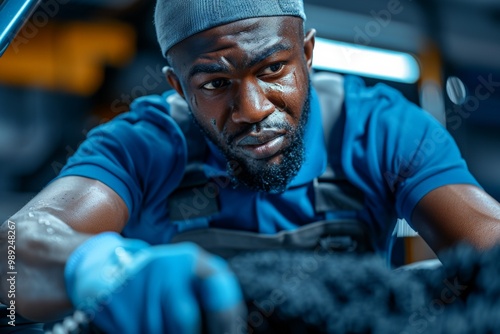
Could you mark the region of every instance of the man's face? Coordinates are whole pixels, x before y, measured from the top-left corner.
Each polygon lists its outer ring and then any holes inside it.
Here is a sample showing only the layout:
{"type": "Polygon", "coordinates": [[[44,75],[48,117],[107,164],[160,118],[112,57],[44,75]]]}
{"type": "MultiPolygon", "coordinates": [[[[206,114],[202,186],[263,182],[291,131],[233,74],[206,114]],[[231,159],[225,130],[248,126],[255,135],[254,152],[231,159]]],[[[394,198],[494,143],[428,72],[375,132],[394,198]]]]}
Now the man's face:
{"type": "Polygon", "coordinates": [[[168,72],[167,77],[171,85],[186,99],[194,119],[210,140],[218,146],[230,162],[228,169],[236,181],[254,190],[271,191],[283,191],[288,183],[299,170],[303,160],[303,134],[309,108],[309,79],[308,72],[311,62],[314,39],[313,31],[304,39],[301,19],[292,17],[268,17],[242,20],[214,28],[190,37],[173,47],[168,54],[173,71],[168,72]]]}

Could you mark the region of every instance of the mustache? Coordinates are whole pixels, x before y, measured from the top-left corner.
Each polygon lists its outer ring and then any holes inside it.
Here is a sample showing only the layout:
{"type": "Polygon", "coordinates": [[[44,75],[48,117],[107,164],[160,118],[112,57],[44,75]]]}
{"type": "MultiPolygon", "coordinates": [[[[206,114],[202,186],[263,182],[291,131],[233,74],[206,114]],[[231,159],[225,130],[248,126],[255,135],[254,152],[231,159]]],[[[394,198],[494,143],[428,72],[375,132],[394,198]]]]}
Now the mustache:
{"type": "Polygon", "coordinates": [[[273,132],[281,130],[291,131],[294,129],[288,123],[284,121],[270,120],[265,119],[263,121],[245,126],[233,134],[227,134],[227,138],[226,143],[230,146],[234,144],[237,139],[242,137],[252,132],[262,132],[273,131],[273,132]]]}
{"type": "Polygon", "coordinates": [[[252,132],[269,131],[276,131],[283,130],[290,131],[294,129],[289,123],[284,120],[285,115],[288,113],[284,110],[277,108],[275,111],[259,122],[248,124],[239,129],[235,133],[231,134],[224,130],[224,134],[226,137],[226,144],[230,146],[234,144],[238,139],[252,132]]]}

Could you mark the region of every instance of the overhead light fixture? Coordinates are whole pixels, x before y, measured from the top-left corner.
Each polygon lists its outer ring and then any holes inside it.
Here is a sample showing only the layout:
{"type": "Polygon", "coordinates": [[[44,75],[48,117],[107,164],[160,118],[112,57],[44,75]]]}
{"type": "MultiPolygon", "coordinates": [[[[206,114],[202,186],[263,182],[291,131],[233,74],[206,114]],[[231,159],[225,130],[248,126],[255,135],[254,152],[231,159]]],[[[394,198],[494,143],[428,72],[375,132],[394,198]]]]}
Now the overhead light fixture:
{"type": "Polygon", "coordinates": [[[319,70],[325,70],[387,80],[411,84],[416,82],[420,76],[420,69],[417,60],[411,55],[407,53],[394,51],[330,40],[323,38],[316,38],[313,61],[313,68],[319,70]]]}

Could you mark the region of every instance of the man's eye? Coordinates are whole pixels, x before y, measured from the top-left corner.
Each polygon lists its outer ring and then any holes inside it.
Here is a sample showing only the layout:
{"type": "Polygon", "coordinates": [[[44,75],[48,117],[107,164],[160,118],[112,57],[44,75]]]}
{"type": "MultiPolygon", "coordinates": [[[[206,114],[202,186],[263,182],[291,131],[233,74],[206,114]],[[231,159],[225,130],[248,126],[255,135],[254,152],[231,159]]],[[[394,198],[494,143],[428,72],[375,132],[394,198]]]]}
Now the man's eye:
{"type": "Polygon", "coordinates": [[[211,81],[202,86],[204,87],[202,88],[209,90],[213,90],[221,88],[228,84],[227,80],[223,79],[217,79],[212,81],[211,81]]]}
{"type": "Polygon", "coordinates": [[[271,65],[265,68],[262,74],[273,74],[279,72],[284,66],[284,64],[282,63],[277,63],[272,65],[271,65]]]}

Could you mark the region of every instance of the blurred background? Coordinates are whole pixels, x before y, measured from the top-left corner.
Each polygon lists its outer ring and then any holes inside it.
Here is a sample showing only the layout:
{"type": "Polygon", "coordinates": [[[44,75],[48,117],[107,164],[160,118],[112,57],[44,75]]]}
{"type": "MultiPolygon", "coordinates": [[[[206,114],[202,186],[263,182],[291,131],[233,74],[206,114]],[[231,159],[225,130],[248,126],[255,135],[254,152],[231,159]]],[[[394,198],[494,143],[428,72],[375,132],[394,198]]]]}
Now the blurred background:
{"type": "MultiPolygon", "coordinates": [[[[5,220],[55,177],[90,129],[127,110],[130,102],[139,96],[160,93],[169,88],[161,71],[165,63],[156,42],[153,21],[154,0],[42,0],[41,4],[0,59],[0,221],[5,220]]],[[[500,201],[500,63],[500,0],[305,0],[308,28],[316,28],[319,37],[314,66],[316,70],[360,75],[369,85],[383,82],[400,89],[407,98],[423,107],[447,127],[456,140],[473,174],[491,195],[500,201]]],[[[426,252],[421,246],[406,246],[406,262],[426,252]]]]}

